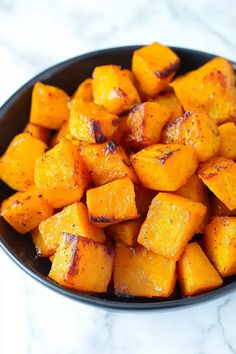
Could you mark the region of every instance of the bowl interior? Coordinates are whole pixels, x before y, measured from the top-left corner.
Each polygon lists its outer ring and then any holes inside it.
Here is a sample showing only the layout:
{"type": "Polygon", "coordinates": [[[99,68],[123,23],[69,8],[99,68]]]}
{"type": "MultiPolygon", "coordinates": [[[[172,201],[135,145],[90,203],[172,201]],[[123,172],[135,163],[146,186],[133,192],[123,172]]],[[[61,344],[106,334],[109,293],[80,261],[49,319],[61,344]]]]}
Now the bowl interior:
{"type": "MultiPolygon", "coordinates": [[[[2,154],[13,137],[23,129],[29,117],[31,94],[34,83],[38,81],[57,86],[72,94],[80,82],[86,78],[90,77],[95,66],[107,64],[118,64],[125,68],[130,68],[133,51],[139,47],[137,46],[124,47],[104,50],[87,54],[74,58],[50,68],[30,81],[14,94],[3,106],[0,110],[0,129],[1,133],[0,146],[0,154],[2,154]]],[[[50,280],[47,276],[50,268],[50,264],[49,260],[37,257],[31,238],[27,235],[24,236],[20,235],[14,230],[0,217],[0,231],[1,243],[4,249],[16,263],[32,276],[47,286],[63,294],[80,301],[96,305],[119,309],[154,309],[188,305],[211,299],[236,287],[236,275],[227,279],[223,287],[208,293],[194,297],[185,299],[181,299],[179,290],[177,286],[172,296],[168,300],[164,300],[140,298],[118,298],[111,293],[104,295],[95,295],[81,294],[74,291],[65,289],[50,280]]],[[[194,69],[203,64],[214,56],[210,54],[181,48],[173,48],[181,59],[181,65],[177,75],[194,69]]],[[[13,192],[3,183],[0,181],[0,195],[2,200],[13,192]]]]}

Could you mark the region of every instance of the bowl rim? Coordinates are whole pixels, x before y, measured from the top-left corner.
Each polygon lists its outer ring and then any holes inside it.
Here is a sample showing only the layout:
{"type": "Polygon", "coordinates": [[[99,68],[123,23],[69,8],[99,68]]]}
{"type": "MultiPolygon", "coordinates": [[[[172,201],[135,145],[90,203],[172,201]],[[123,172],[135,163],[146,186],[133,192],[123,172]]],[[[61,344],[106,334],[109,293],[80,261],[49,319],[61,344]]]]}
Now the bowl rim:
{"type": "MultiPolygon", "coordinates": [[[[199,295],[179,299],[145,302],[125,302],[124,297],[122,301],[117,301],[105,299],[84,293],[80,293],[70,289],[64,288],[47,277],[37,272],[30,269],[30,267],[25,264],[16,253],[12,251],[2,236],[0,240],[0,245],[3,250],[18,266],[34,279],[48,288],[73,300],[75,300],[85,304],[91,305],[105,309],[116,310],[128,310],[132,311],[149,310],[159,310],[183,309],[187,307],[200,304],[200,303],[216,299],[231,292],[236,289],[236,281],[206,293],[199,295]]],[[[1,115],[4,115],[5,111],[9,109],[14,104],[15,100],[21,92],[30,87],[36,82],[40,80],[43,75],[44,79],[47,74],[53,75],[53,73],[63,69],[69,64],[72,64],[84,59],[99,55],[105,54],[108,52],[118,52],[124,50],[133,51],[143,46],[144,45],[127,45],[129,46],[112,47],[104,49],[93,51],[70,58],[52,66],[41,72],[29,80],[10,96],[0,108],[1,115]]],[[[190,54],[205,55],[212,58],[218,56],[207,52],[181,47],[169,46],[173,50],[186,52],[190,54]]],[[[232,60],[230,60],[234,66],[236,65],[232,60]]]]}

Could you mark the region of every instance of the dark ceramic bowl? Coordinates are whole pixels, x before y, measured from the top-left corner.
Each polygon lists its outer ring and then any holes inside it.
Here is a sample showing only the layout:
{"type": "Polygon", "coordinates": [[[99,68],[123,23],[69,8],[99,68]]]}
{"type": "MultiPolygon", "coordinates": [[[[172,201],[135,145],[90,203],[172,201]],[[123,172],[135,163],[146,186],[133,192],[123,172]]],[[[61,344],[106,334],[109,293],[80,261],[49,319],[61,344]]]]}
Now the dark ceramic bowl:
{"type": "MultiPolygon", "coordinates": [[[[57,292],[80,302],[112,309],[140,310],[155,309],[165,309],[192,305],[218,297],[231,291],[236,288],[236,276],[232,277],[226,279],[222,287],[202,295],[189,298],[181,298],[178,287],[174,295],[169,299],[164,300],[140,298],[120,298],[111,294],[101,295],[93,295],[82,294],[64,288],[54,282],[47,277],[51,263],[46,259],[38,258],[30,237],[20,235],[15,231],[0,217],[0,229],[1,245],[4,250],[14,262],[30,275],[41,283],[57,292]]],[[[140,46],[131,46],[126,47],[107,49],[82,55],[59,64],[45,71],[34,78],[17,91],[0,109],[0,129],[1,133],[0,146],[0,154],[2,154],[10,141],[16,134],[22,131],[28,119],[29,115],[32,88],[35,82],[39,81],[60,87],[70,94],[74,92],[79,82],[90,76],[95,66],[106,64],[117,64],[130,69],[132,55],[133,51],[140,46]]],[[[213,57],[213,55],[197,51],[174,47],[173,50],[181,57],[181,66],[178,72],[180,74],[198,67],[206,62],[213,57]]],[[[2,200],[13,192],[0,181],[0,195],[2,200]]]]}

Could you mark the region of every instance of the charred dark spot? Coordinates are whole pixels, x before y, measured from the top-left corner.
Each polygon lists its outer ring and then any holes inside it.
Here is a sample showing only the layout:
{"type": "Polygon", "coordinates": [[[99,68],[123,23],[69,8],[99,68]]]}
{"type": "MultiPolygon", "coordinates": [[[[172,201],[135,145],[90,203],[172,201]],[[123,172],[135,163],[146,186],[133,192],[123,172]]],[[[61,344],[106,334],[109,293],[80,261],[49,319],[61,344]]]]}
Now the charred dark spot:
{"type": "Polygon", "coordinates": [[[40,194],[39,193],[38,198],[42,198],[42,194],[40,194]]]}
{"type": "Polygon", "coordinates": [[[115,153],[116,151],[117,146],[115,142],[113,141],[109,141],[105,148],[105,149],[107,153],[115,153]]]}
{"type": "Polygon", "coordinates": [[[139,109],[141,108],[142,104],[139,104],[132,106],[129,111],[129,113],[133,113],[139,109]]]}
{"type": "Polygon", "coordinates": [[[170,63],[169,66],[160,71],[155,71],[156,76],[161,79],[163,79],[167,77],[171,74],[177,70],[180,64],[180,60],[176,60],[178,61],[172,62],[170,63]]]}
{"type": "Polygon", "coordinates": [[[107,254],[109,257],[113,257],[114,255],[114,247],[111,245],[106,245],[106,248],[107,254]]]}
{"type": "Polygon", "coordinates": [[[159,158],[159,159],[161,163],[161,164],[165,164],[168,159],[176,152],[180,150],[181,149],[178,149],[171,151],[165,154],[164,155],[164,156],[159,158]]]}
{"type": "Polygon", "coordinates": [[[119,123],[120,119],[118,118],[114,119],[112,121],[112,126],[117,126],[119,123]]]}
{"type": "Polygon", "coordinates": [[[96,144],[97,143],[101,143],[105,141],[106,140],[106,136],[102,134],[100,126],[100,123],[98,121],[92,120],[92,133],[94,136],[96,144]]]}
{"type": "Polygon", "coordinates": [[[183,114],[183,115],[178,118],[177,118],[166,124],[164,128],[169,128],[175,126],[188,120],[189,120],[189,119],[193,113],[193,112],[188,111],[183,114]]]}
{"type": "Polygon", "coordinates": [[[73,252],[71,264],[70,265],[69,270],[67,274],[70,275],[77,275],[79,271],[79,259],[80,259],[77,251],[77,247],[74,248],[76,249],[73,248],[72,254],[73,252]]]}
{"type": "Polygon", "coordinates": [[[122,98],[128,97],[127,96],[126,92],[124,92],[121,88],[117,87],[116,87],[112,89],[112,93],[113,92],[115,96],[122,98]]]}
{"type": "Polygon", "coordinates": [[[31,196],[27,196],[25,199],[25,201],[32,199],[31,198],[31,196]]]}
{"type": "Polygon", "coordinates": [[[216,168],[217,172],[219,171],[227,168],[227,166],[217,165],[215,165],[215,170],[216,168]]]}
{"type": "Polygon", "coordinates": [[[132,166],[124,159],[122,159],[122,162],[128,167],[132,166]]]}
{"type": "Polygon", "coordinates": [[[41,211],[37,211],[37,214],[40,215],[43,213],[41,211]]]}
{"type": "Polygon", "coordinates": [[[74,242],[76,242],[78,240],[78,236],[77,235],[65,232],[60,233],[64,236],[65,243],[68,244],[74,242]]]}
{"type": "Polygon", "coordinates": [[[227,169],[230,166],[224,165],[217,165],[217,163],[214,167],[215,171],[210,172],[206,171],[204,171],[200,173],[201,177],[205,179],[209,179],[216,176],[219,171],[227,169]]]}
{"type": "Polygon", "coordinates": [[[90,220],[93,222],[105,223],[109,223],[114,221],[115,220],[111,218],[111,219],[103,217],[95,217],[91,215],[90,216],[90,220]]]}
{"type": "Polygon", "coordinates": [[[12,204],[12,207],[14,207],[22,203],[17,199],[15,199],[12,204]]]}

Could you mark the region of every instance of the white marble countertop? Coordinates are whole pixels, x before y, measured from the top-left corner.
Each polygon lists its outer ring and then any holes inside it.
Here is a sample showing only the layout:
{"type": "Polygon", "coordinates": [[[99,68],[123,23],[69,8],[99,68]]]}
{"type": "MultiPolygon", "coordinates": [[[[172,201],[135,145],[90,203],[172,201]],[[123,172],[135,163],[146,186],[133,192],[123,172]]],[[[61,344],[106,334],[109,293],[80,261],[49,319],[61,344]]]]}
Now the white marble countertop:
{"type": "MultiPolygon", "coordinates": [[[[25,82],[40,71],[60,61],[85,52],[101,48],[132,44],[149,43],[155,40],[171,45],[193,48],[215,53],[236,61],[236,4],[235,0],[214,1],[210,0],[187,1],[181,0],[152,1],[144,0],[85,0],[43,0],[39,1],[23,0],[0,0],[0,105],[25,82]]],[[[187,309],[168,312],[140,313],[113,313],[80,304],[59,295],[42,286],[24,273],[0,250],[0,354],[7,354],[76,354],[116,354],[120,353],[129,354],[229,354],[236,353],[236,292],[211,302],[187,309]]]]}

